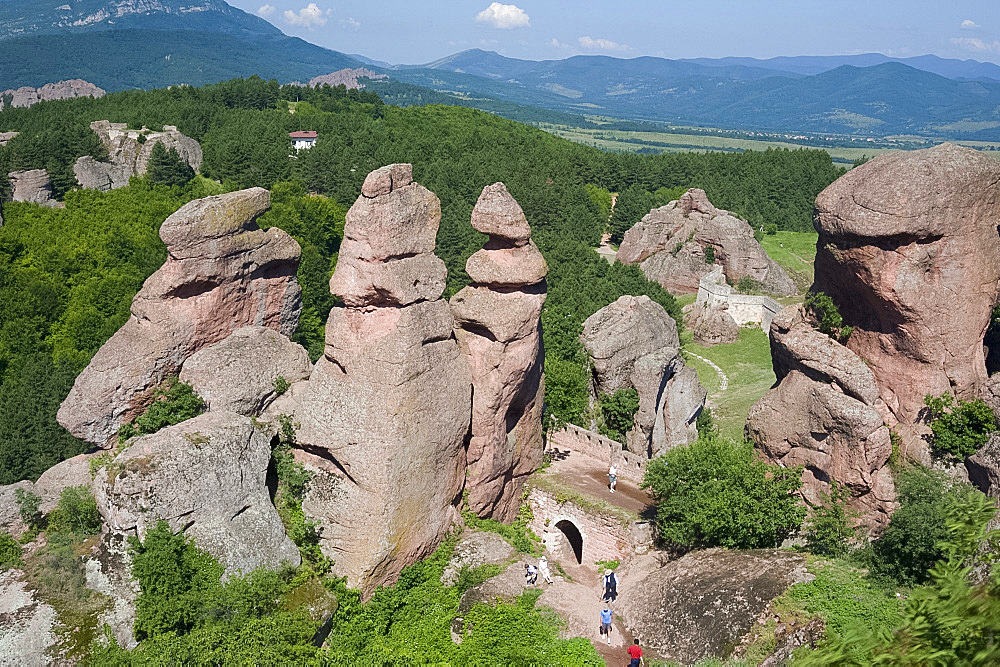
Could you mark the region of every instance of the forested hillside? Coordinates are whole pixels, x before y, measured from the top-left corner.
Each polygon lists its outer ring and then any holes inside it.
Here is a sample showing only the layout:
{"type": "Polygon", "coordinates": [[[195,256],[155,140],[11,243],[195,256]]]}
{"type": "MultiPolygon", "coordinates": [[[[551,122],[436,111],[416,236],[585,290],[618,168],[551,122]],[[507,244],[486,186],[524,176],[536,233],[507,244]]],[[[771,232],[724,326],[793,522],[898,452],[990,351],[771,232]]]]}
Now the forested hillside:
{"type": "MultiPolygon", "coordinates": [[[[608,210],[589,192],[702,186],[714,202],[754,221],[774,221],[783,229],[809,229],[814,196],[840,173],[824,152],[815,150],[645,156],[604,153],[474,109],[438,106],[400,108],[384,105],[375,93],[329,88],[314,90],[286,87],[254,78],[205,87],[116,93],[97,100],[86,98],[47,103],[0,113],[0,131],[17,130],[23,134],[0,150],[0,174],[14,169],[49,168],[62,192],[72,185],[71,161],[78,155],[101,153],[88,123],[99,118],[157,129],[169,123],[203,143],[205,157],[202,172],[228,190],[256,186],[272,188],[274,208],[261,223],[285,228],[303,247],[299,277],[306,305],[296,337],[316,359],[322,348],[323,326],[333,302],[328,287],[347,211],[369,170],[394,162],[413,162],[415,178],[441,198],[443,215],[436,251],[449,269],[449,295],[468,282],[463,263],[485,240],[468,224],[472,207],[484,185],[502,180],[522,206],[549,266],[549,297],[543,314],[548,412],[561,420],[582,421],[587,404],[585,356],[577,339],[584,319],[623,294],[649,294],[679,320],[679,309],[668,292],[644,279],[638,268],[608,264],[593,251],[607,225],[608,210]],[[288,131],[317,130],[320,138],[313,150],[289,157],[288,131]],[[289,101],[296,103],[296,114],[288,114],[289,101]]],[[[163,247],[156,235],[159,223],[186,200],[206,194],[211,185],[200,179],[185,187],[154,186],[139,178],[127,189],[110,193],[68,192],[64,211],[7,203],[0,238],[0,426],[8,446],[0,463],[0,484],[37,476],[48,466],[83,449],[54,422],[55,411],[78,373],[98,348],[125,321],[129,302],[144,280],[163,260],[163,247]]]]}

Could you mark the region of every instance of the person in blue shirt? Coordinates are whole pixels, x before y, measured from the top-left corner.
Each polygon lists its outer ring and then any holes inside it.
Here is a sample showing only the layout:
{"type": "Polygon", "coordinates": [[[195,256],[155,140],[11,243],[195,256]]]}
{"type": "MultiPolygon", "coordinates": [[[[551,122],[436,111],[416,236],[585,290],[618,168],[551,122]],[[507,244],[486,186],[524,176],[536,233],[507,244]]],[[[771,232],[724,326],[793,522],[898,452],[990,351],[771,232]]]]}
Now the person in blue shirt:
{"type": "Polygon", "coordinates": [[[612,623],[613,613],[609,606],[606,605],[604,609],[600,612],[601,624],[601,628],[600,630],[601,634],[605,636],[609,645],[611,644],[610,635],[612,627],[612,623]]]}

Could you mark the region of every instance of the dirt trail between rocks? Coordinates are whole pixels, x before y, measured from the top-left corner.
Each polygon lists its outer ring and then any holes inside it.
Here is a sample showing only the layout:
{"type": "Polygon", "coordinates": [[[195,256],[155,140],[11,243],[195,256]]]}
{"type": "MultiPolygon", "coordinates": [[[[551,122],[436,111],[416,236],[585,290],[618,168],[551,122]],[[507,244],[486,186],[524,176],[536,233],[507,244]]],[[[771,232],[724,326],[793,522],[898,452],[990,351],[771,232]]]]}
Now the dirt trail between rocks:
{"type": "Polygon", "coordinates": [[[635,484],[619,477],[615,493],[611,493],[608,484],[608,466],[606,462],[577,452],[559,450],[546,474],[557,478],[560,482],[577,490],[586,496],[603,501],[641,515],[651,506],[651,498],[635,484]]]}

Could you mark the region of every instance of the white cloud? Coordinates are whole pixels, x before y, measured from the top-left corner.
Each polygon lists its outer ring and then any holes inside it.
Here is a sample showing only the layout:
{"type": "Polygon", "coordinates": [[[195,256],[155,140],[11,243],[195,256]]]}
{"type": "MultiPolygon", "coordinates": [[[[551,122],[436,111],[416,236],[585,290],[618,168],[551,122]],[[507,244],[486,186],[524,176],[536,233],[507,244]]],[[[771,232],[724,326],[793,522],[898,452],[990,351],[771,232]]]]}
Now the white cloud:
{"type": "Polygon", "coordinates": [[[523,9],[513,4],[502,4],[498,2],[494,2],[477,14],[476,21],[482,23],[487,23],[498,29],[511,29],[530,26],[530,19],[523,9]]]}
{"type": "Polygon", "coordinates": [[[993,52],[1000,53],[1000,41],[988,42],[978,38],[964,37],[960,38],[951,38],[950,42],[967,50],[983,53],[993,52]]]}
{"type": "Polygon", "coordinates": [[[550,42],[550,45],[557,48],[564,49],[571,48],[570,45],[560,42],[557,38],[553,37],[550,42]]]}
{"type": "Polygon", "coordinates": [[[970,19],[966,19],[961,22],[960,28],[968,30],[974,30],[980,28],[980,26],[970,19]]]}
{"type": "Polygon", "coordinates": [[[297,12],[290,10],[284,11],[284,19],[287,24],[292,26],[303,27],[311,30],[314,27],[320,27],[325,25],[330,14],[330,10],[323,11],[314,3],[309,3],[308,5],[297,12]]]}
{"type": "Polygon", "coordinates": [[[628,45],[615,42],[611,40],[600,38],[592,38],[589,36],[583,36],[578,38],[579,45],[586,49],[602,50],[607,51],[627,51],[631,49],[628,45]]]}
{"type": "Polygon", "coordinates": [[[267,17],[271,15],[276,11],[275,7],[269,4],[264,4],[257,9],[257,14],[262,17],[267,17]]]}
{"type": "Polygon", "coordinates": [[[356,31],[360,29],[362,24],[358,21],[352,17],[347,17],[349,18],[339,20],[339,23],[344,27],[351,30],[356,31]]]}

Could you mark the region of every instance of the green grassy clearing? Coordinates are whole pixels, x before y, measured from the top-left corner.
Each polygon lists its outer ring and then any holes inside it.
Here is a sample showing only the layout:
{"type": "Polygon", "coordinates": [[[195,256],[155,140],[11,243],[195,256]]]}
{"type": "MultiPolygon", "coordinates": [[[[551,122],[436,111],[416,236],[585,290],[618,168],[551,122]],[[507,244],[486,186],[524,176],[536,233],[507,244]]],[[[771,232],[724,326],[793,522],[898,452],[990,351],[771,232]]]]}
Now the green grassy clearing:
{"type": "Polygon", "coordinates": [[[702,383],[710,393],[713,416],[720,433],[724,436],[741,439],[747,414],[751,406],[765,394],[775,381],[771,360],[768,338],[760,328],[742,327],[737,342],[709,347],[704,347],[693,342],[687,332],[684,336],[683,346],[686,351],[693,352],[714,362],[725,372],[729,380],[728,388],[723,392],[718,392],[718,376],[713,369],[696,359],[689,358],[702,383]]]}
{"type": "Polygon", "coordinates": [[[764,235],[761,240],[761,244],[768,255],[787,271],[795,282],[801,293],[805,292],[813,282],[814,275],[813,268],[816,252],[817,234],[813,232],[802,232],[780,231],[774,235],[764,235]]]}

